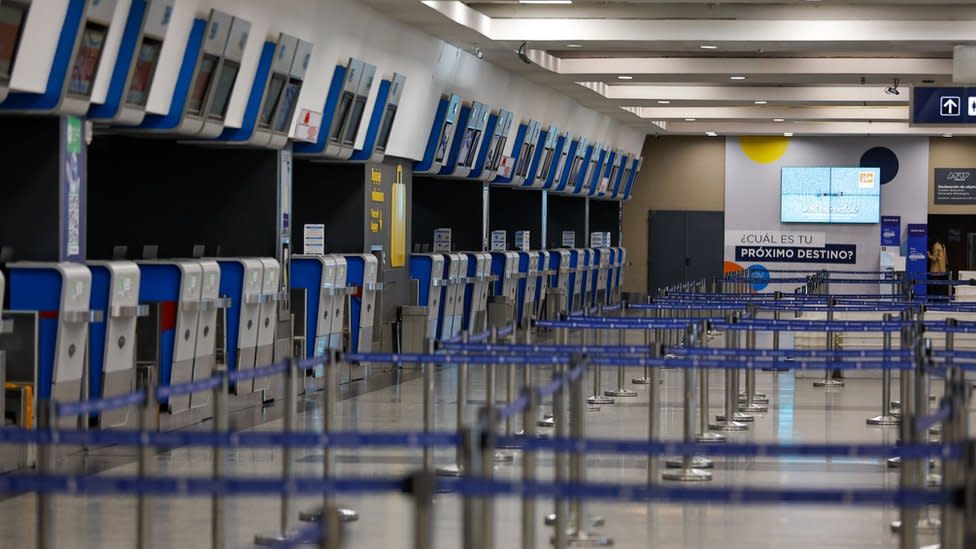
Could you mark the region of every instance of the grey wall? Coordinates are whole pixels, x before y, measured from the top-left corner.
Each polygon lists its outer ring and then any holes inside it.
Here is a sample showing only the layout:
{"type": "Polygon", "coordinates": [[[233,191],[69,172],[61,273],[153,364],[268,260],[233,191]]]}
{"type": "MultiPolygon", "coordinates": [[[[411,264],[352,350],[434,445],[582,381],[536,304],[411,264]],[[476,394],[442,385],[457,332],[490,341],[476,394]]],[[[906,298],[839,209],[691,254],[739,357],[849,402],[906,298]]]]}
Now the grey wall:
{"type": "MultiPolygon", "coordinates": [[[[785,152],[779,158],[767,163],[755,162],[744,151],[738,138],[726,139],[725,172],[725,230],[758,230],[816,232],[825,233],[827,243],[857,244],[857,264],[838,266],[809,264],[771,263],[764,264],[768,269],[806,269],[831,268],[837,270],[875,270],[879,269],[880,225],[780,224],[780,168],[790,166],[858,166],[863,152],[874,147],[886,147],[897,155],[899,169],[893,180],[881,187],[881,215],[899,215],[902,219],[902,239],[906,232],[904,226],[909,223],[923,223],[927,222],[929,149],[929,139],[925,137],[811,137],[788,139],[785,152]]],[[[735,248],[727,240],[725,254],[727,262],[735,259],[735,248]]],[[[744,268],[752,263],[742,262],[744,268]]]]}

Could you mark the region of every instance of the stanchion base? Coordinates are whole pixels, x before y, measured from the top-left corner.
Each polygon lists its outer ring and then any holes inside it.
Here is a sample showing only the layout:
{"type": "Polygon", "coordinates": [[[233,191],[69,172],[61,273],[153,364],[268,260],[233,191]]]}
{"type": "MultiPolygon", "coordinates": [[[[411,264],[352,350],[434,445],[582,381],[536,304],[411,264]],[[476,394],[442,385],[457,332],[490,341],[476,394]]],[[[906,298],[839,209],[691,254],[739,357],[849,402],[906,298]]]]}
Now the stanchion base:
{"type": "Polygon", "coordinates": [[[866,419],[866,423],[869,425],[885,426],[896,425],[900,425],[900,419],[896,417],[889,415],[881,415],[866,419]]]}
{"type": "Polygon", "coordinates": [[[585,409],[586,412],[598,412],[601,410],[600,406],[596,405],[589,404],[585,409]]]}
{"type": "Polygon", "coordinates": [[[459,477],[463,475],[463,469],[460,465],[454,464],[444,466],[436,469],[436,475],[446,477],[459,477]]]}
{"type": "MultiPolygon", "coordinates": [[[[340,522],[346,523],[351,522],[355,522],[359,520],[359,514],[354,510],[346,508],[338,508],[336,511],[340,522]]],[[[320,509],[313,511],[299,512],[299,520],[303,522],[321,522],[322,518],[322,510],[320,509]]]]}
{"type": "Polygon", "coordinates": [[[813,382],[813,386],[819,388],[843,388],[846,384],[842,381],[834,379],[824,379],[813,382]]]}
{"type": "MultiPolygon", "coordinates": [[[[754,398],[752,403],[762,406],[769,406],[769,399],[754,398]]],[[[748,402],[746,399],[740,398],[738,402],[740,406],[744,405],[748,402]]]]}
{"type": "MultiPolygon", "coordinates": [[[[756,392],[753,398],[754,402],[759,401],[768,401],[768,397],[767,394],[760,392],[756,392]]],[[[744,392],[740,392],[739,397],[740,400],[746,400],[748,395],[744,392]]]]}
{"type": "Polygon", "coordinates": [[[928,487],[938,487],[942,486],[942,474],[930,473],[926,477],[926,482],[928,487]]]}
{"type": "Polygon", "coordinates": [[[639,394],[637,392],[629,389],[623,388],[617,388],[619,389],[605,391],[604,395],[608,397],[635,397],[639,394]]]}
{"type": "MultiPolygon", "coordinates": [[[[605,519],[601,516],[589,516],[589,522],[590,528],[599,528],[605,526],[605,519]]],[[[544,524],[547,526],[554,526],[556,522],[557,517],[555,513],[549,513],[544,518],[544,524]]],[[[571,525],[571,528],[575,528],[575,525],[571,525]]]]}
{"type": "Polygon", "coordinates": [[[537,426],[547,428],[554,428],[556,424],[555,420],[553,416],[547,414],[541,419],[537,421],[537,426]]]}
{"type": "Polygon", "coordinates": [[[698,469],[683,469],[678,471],[666,472],[662,474],[662,479],[666,481],[693,482],[700,482],[712,480],[712,475],[708,472],[698,469]]]}
{"type": "MultiPolygon", "coordinates": [[[[754,422],[755,418],[751,415],[741,412],[737,412],[733,414],[732,421],[743,422],[754,422]]],[[[715,419],[719,422],[725,422],[726,418],[724,414],[722,415],[717,415],[715,419]]]]}
{"type": "Polygon", "coordinates": [[[696,435],[696,442],[701,443],[722,443],[726,442],[726,437],[718,433],[707,432],[703,432],[696,435]]]}
{"type": "Polygon", "coordinates": [[[740,412],[749,413],[763,413],[768,412],[768,407],[754,402],[752,405],[740,405],[739,410],[740,412]]]}
{"type": "Polygon", "coordinates": [[[709,429],[722,432],[739,432],[748,430],[748,426],[742,423],[735,421],[728,422],[726,421],[722,420],[709,425],[709,429]]]}
{"type": "Polygon", "coordinates": [[[614,399],[607,397],[599,395],[594,395],[587,398],[586,401],[588,404],[595,405],[614,404],[614,399]]]}
{"type": "MultiPolygon", "coordinates": [[[[586,547],[613,546],[613,541],[611,537],[601,536],[585,531],[572,531],[568,533],[567,541],[569,546],[586,547]]],[[[550,541],[554,543],[554,537],[550,541]]]]}
{"type": "Polygon", "coordinates": [[[887,459],[887,464],[888,468],[896,468],[900,467],[901,463],[901,458],[899,457],[895,457],[887,459]]]}
{"type": "MultiPolygon", "coordinates": [[[[937,533],[941,527],[941,521],[936,518],[922,518],[924,519],[919,519],[916,527],[918,532],[924,534],[928,534],[937,533]]],[[[891,532],[896,533],[901,532],[902,520],[896,520],[891,523],[891,532]]]]}
{"type": "MultiPolygon", "coordinates": [[[[713,461],[707,458],[700,456],[694,456],[691,460],[691,469],[707,469],[715,467],[713,461]]],[[[685,467],[684,459],[681,457],[667,459],[665,464],[667,468],[674,469],[679,469],[685,467]]]]}
{"type": "Polygon", "coordinates": [[[645,385],[650,384],[651,380],[650,378],[642,377],[638,378],[631,379],[633,384],[641,385],[645,385]]]}
{"type": "Polygon", "coordinates": [[[254,544],[260,546],[268,546],[277,547],[287,543],[292,538],[296,532],[293,531],[280,534],[256,535],[254,539],[254,544]]]}
{"type": "Polygon", "coordinates": [[[514,461],[514,454],[508,451],[495,451],[494,461],[497,463],[510,463],[514,461]]]}

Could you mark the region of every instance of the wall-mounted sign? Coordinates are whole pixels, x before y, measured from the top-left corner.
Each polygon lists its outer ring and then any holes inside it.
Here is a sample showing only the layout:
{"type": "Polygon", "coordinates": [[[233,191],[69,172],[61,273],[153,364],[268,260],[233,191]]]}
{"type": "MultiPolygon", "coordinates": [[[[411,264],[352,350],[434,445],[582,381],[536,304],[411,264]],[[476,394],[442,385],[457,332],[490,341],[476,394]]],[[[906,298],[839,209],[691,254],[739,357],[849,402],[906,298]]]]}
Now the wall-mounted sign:
{"type": "Polygon", "coordinates": [[[913,86],[911,97],[911,125],[965,125],[976,124],[976,87],[935,87],[913,86]]]}
{"type": "Polygon", "coordinates": [[[725,235],[725,245],[730,246],[793,246],[819,248],[826,246],[826,236],[824,232],[808,232],[761,230],[726,230],[725,235]]]}
{"type": "Polygon", "coordinates": [[[901,216],[881,216],[881,246],[900,246],[901,236],[901,216]]]}
{"type": "Polygon", "coordinates": [[[303,253],[306,255],[324,255],[325,251],[325,231],[324,224],[305,224],[303,232],[303,253]]]}
{"type": "Polygon", "coordinates": [[[935,189],[934,204],[954,204],[967,205],[976,204],[976,168],[936,168],[934,177],[935,189]]]}
{"type": "Polygon", "coordinates": [[[294,140],[303,141],[313,143],[317,142],[318,136],[322,121],[322,113],[303,108],[300,112],[298,122],[295,129],[294,140]]]}
{"type": "Polygon", "coordinates": [[[752,262],[809,263],[832,264],[856,264],[856,245],[850,244],[827,244],[822,247],[770,246],[735,246],[735,261],[752,262]]]}

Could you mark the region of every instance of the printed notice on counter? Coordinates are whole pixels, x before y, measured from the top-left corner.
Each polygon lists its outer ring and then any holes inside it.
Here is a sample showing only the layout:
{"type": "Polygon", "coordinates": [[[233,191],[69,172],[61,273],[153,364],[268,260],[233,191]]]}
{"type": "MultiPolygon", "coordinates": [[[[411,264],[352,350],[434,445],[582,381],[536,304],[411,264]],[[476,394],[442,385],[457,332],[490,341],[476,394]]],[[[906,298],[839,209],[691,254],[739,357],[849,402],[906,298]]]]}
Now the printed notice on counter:
{"type": "Polygon", "coordinates": [[[304,224],[303,253],[306,255],[325,255],[325,228],[324,224],[304,224]]]}
{"type": "Polygon", "coordinates": [[[575,231],[563,231],[561,235],[561,244],[563,248],[575,248],[576,244],[576,235],[575,231]]]}
{"type": "Polygon", "coordinates": [[[321,112],[314,111],[307,109],[301,109],[298,121],[296,125],[294,138],[299,141],[309,142],[313,143],[317,142],[323,116],[321,112]]]}

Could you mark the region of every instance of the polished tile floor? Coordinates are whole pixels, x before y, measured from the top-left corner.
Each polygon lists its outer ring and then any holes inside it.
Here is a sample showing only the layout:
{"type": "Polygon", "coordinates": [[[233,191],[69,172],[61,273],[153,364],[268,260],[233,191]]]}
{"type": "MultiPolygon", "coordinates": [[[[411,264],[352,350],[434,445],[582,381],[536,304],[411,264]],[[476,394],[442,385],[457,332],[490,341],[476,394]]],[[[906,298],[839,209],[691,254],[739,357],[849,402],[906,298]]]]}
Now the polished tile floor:
{"type": "MultiPolygon", "coordinates": [[[[897,547],[897,539],[889,532],[889,523],[898,517],[895,509],[855,507],[632,504],[593,503],[589,511],[607,519],[600,533],[612,538],[616,547],[794,549],[897,547]]],[[[791,373],[759,373],[757,386],[771,397],[769,412],[758,415],[749,431],[729,437],[734,441],[895,443],[896,427],[869,427],[864,420],[880,412],[880,383],[876,380],[850,380],[844,389],[818,390],[807,380],[795,380],[791,373]]],[[[717,459],[712,486],[818,487],[897,487],[899,475],[877,459],[717,459]]],[[[134,548],[134,499],[129,497],[58,497],[56,503],[56,543],[57,548],[134,548]]],[[[419,429],[422,424],[422,383],[413,372],[407,372],[401,382],[348,396],[339,405],[342,428],[366,431],[419,429]]],[[[339,502],[360,511],[361,521],[346,526],[346,548],[410,547],[413,509],[403,494],[381,496],[347,497],[339,502]]],[[[209,498],[178,498],[153,501],[153,548],[208,548],[211,528],[209,498]]],[[[584,415],[588,437],[645,438],[648,414],[646,386],[634,386],[640,394],[584,415]]],[[[272,497],[227,499],[229,548],[251,547],[255,534],[273,532],[278,524],[279,500],[272,497]]],[[[420,452],[391,450],[338,451],[338,475],[405,474],[421,466],[420,452]]],[[[28,547],[34,545],[34,495],[22,495],[0,500],[0,547],[28,547]]],[[[630,456],[588,455],[585,470],[590,480],[639,484],[646,479],[646,459],[630,456]]],[[[681,370],[662,371],[662,407],[658,416],[665,439],[680,439],[682,415],[681,370]]],[[[228,452],[228,475],[279,476],[283,453],[274,449],[228,452]]],[[[163,475],[208,475],[212,462],[208,449],[175,449],[155,457],[155,469],[163,475]]],[[[460,547],[460,501],[452,495],[439,496],[435,503],[437,547],[460,547]]],[[[499,499],[495,512],[496,548],[520,547],[521,503],[514,499],[499,499]]],[[[436,429],[454,429],[456,377],[453,368],[437,370],[435,409],[436,429]]],[[[134,450],[103,447],[79,459],[83,467],[109,463],[100,474],[134,474],[134,450]]],[[[309,430],[321,428],[321,417],[315,395],[303,401],[297,423],[309,430]]],[[[301,451],[296,456],[295,475],[315,475],[320,469],[321,452],[301,451]]],[[[484,400],[484,369],[471,367],[470,415],[484,400]]],[[[536,548],[549,546],[550,528],[542,526],[542,516],[553,508],[550,501],[539,500],[536,548]]],[[[712,374],[710,404],[713,414],[720,410],[723,390],[719,373],[712,374]]],[[[498,465],[497,474],[504,478],[519,478],[520,456],[513,463],[498,465]]],[[[552,455],[539,455],[540,477],[551,478],[552,455]]],[[[317,498],[302,498],[293,503],[297,510],[316,507],[317,498]]],[[[616,371],[603,371],[603,388],[616,386],[616,371]]],[[[281,429],[281,419],[271,419],[253,428],[265,430],[281,429]]],[[[454,451],[446,450],[437,453],[438,464],[451,463],[454,451]]],[[[504,375],[499,378],[499,396],[504,393],[504,375]]],[[[548,378],[548,372],[538,371],[538,379],[548,378]]],[[[628,371],[627,382],[640,372],[628,371]]]]}

